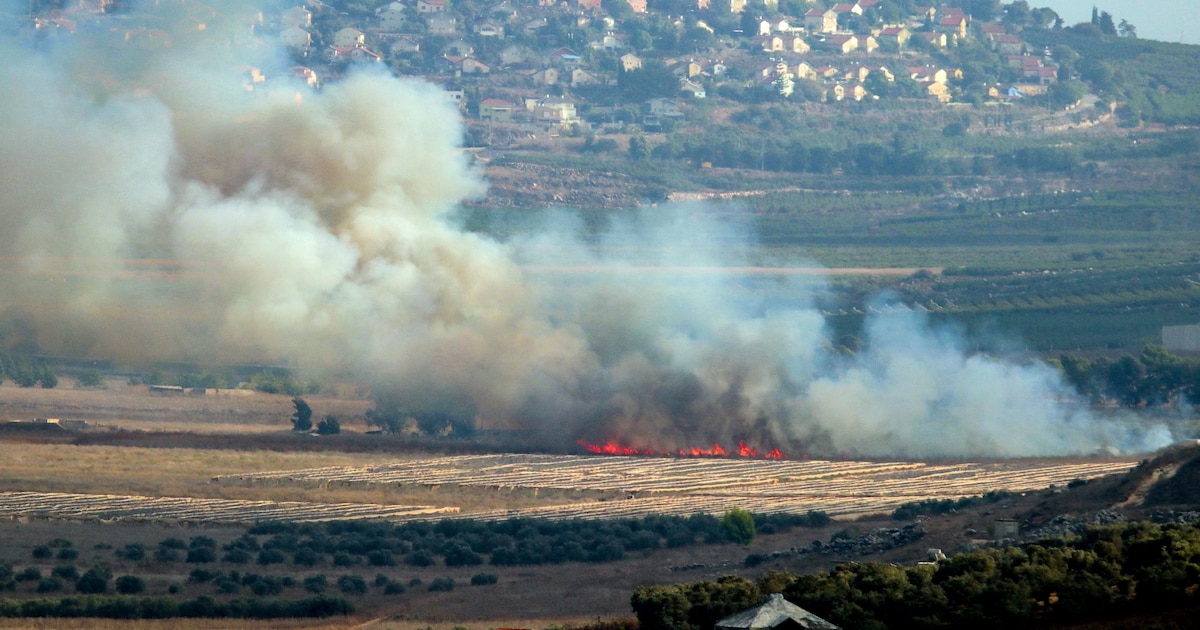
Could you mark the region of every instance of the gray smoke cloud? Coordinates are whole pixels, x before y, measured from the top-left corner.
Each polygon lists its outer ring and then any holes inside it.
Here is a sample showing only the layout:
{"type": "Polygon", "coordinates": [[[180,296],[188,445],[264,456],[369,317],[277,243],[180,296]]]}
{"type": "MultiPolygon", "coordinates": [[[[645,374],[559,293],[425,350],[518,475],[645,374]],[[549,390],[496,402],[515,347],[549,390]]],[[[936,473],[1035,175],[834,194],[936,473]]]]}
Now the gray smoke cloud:
{"type": "Polygon", "coordinates": [[[29,327],[20,340],[42,352],[126,361],[167,360],[212,363],[283,363],[313,374],[366,378],[412,409],[470,418],[482,428],[530,430],[563,447],[582,439],[656,450],[746,442],[756,448],[882,456],[1048,455],[1086,452],[1103,445],[1146,451],[1170,440],[1169,432],[1131,420],[1100,422],[1076,404],[1055,371],[1043,365],[1019,365],[965,352],[952,334],[932,330],[913,313],[891,313],[870,321],[866,352],[851,359],[831,351],[821,313],[812,301],[822,281],[802,275],[755,279],[711,270],[752,264],[750,232],[704,218],[687,206],[653,208],[587,243],[570,213],[506,244],[462,230],[455,220],[458,203],[483,192],[486,183],[462,156],[459,114],[436,86],[361,70],[316,92],[293,80],[269,50],[250,49],[270,79],[247,92],[244,49],[215,27],[160,48],[140,49],[104,29],[35,51],[26,35],[0,43],[6,62],[0,69],[0,262],[0,299],[8,320],[29,327]]]}

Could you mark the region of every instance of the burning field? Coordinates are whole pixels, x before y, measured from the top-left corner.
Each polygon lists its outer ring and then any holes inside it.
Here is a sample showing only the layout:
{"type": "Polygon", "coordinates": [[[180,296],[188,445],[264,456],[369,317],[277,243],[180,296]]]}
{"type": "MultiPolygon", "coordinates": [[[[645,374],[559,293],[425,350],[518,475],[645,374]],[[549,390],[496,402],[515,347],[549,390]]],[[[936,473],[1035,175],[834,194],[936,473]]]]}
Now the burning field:
{"type": "MultiPolygon", "coordinates": [[[[0,114],[9,124],[0,139],[0,314],[0,349],[129,363],[283,364],[307,375],[369,383],[379,417],[475,429],[521,431],[559,452],[584,446],[612,453],[691,453],[751,451],[761,456],[846,452],[865,457],[1015,457],[1083,454],[1101,447],[1142,453],[1171,442],[1170,428],[1133,417],[1097,419],[1048,364],[975,354],[951,330],[931,328],[919,312],[880,307],[861,330],[862,351],[847,356],[832,344],[822,313],[822,278],[797,274],[763,274],[753,279],[713,270],[762,269],[764,263],[753,232],[685,204],[643,208],[596,234],[572,211],[545,213],[505,242],[463,229],[461,203],[481,195],[487,183],[463,155],[461,118],[437,85],[358,67],[313,91],[265,41],[247,45],[219,20],[161,50],[128,46],[113,28],[82,29],[69,46],[34,46],[16,37],[0,41],[7,63],[0,70],[0,114]],[[629,271],[571,277],[527,271],[565,267],[629,271]],[[248,85],[243,74],[250,64],[267,79],[248,85]]],[[[811,267],[799,252],[778,267],[811,267]]]]}

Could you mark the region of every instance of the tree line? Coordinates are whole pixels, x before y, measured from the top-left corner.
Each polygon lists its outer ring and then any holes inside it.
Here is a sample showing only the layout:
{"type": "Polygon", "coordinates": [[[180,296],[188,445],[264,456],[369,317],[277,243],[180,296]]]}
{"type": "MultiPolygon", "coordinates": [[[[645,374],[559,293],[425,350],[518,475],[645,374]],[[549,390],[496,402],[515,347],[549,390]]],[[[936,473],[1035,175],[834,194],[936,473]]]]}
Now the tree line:
{"type": "Polygon", "coordinates": [[[1051,363],[1061,369],[1067,382],[1094,404],[1114,404],[1125,407],[1146,407],[1178,404],[1182,401],[1200,401],[1200,359],[1177,356],[1159,345],[1147,344],[1139,355],[1124,354],[1116,358],[1103,357],[1092,359],[1066,352],[1051,363]]]}
{"type": "Polygon", "coordinates": [[[246,535],[226,545],[221,561],[265,564],[287,562],[311,566],[328,562],[336,566],[431,566],[437,564],[453,567],[484,565],[505,566],[557,564],[567,562],[606,562],[620,560],[630,553],[703,544],[747,543],[758,533],[785,532],[797,527],[822,527],[831,520],[822,511],[802,515],[754,514],[734,509],[721,517],[699,514],[686,517],[655,515],[635,519],[585,520],[514,519],[492,522],[464,519],[396,524],[362,521],[343,521],[317,524],[281,522],[263,523],[251,527],[246,535]]]}
{"type": "Polygon", "coordinates": [[[771,593],[780,593],[788,600],[842,627],[869,630],[892,628],[1009,628],[1081,623],[1101,619],[1108,620],[1193,606],[1197,603],[1197,577],[1200,573],[1200,533],[1195,524],[1157,524],[1139,522],[1087,528],[1081,535],[1013,547],[984,549],[961,554],[934,564],[905,567],[880,563],[843,563],[831,571],[807,575],[773,572],[754,581],[732,576],[713,582],[637,588],[630,600],[642,630],[706,630],[723,617],[763,603],[771,593]]]}

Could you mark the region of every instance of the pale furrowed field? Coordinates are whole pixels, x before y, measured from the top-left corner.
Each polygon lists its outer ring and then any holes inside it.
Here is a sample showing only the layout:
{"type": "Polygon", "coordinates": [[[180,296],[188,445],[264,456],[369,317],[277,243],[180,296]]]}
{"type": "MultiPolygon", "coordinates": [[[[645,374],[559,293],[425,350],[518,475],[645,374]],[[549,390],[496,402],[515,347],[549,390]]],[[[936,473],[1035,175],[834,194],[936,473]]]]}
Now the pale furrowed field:
{"type": "Polygon", "coordinates": [[[775,461],[724,459],[497,454],[437,457],[380,464],[338,465],[286,470],[240,471],[217,475],[204,482],[205,495],[300,496],[307,500],[289,501],[210,497],[141,496],[83,492],[0,492],[0,518],[45,518],[78,520],[201,523],[247,523],[266,520],[320,521],[342,519],[383,519],[395,521],[467,517],[488,520],[518,517],[537,517],[557,519],[638,517],[654,514],[719,514],[736,507],[763,513],[804,513],[814,510],[844,519],[889,512],[905,502],[979,495],[994,490],[1025,492],[1126,471],[1137,462],[1107,459],[937,463],[838,461],[775,461]],[[418,497],[421,504],[404,503],[418,497]]]}

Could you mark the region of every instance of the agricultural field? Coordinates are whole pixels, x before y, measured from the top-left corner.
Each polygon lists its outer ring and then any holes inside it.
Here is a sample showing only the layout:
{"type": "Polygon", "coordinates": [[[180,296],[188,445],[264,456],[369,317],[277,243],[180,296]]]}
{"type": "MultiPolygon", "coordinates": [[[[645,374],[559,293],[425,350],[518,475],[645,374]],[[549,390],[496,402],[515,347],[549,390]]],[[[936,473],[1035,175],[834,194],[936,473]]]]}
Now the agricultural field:
{"type": "Polygon", "coordinates": [[[289,501],[17,491],[0,492],[0,517],[195,523],[249,523],[276,520],[300,522],[363,519],[399,521],[467,517],[478,520],[517,518],[578,519],[633,518],[651,515],[721,514],[736,507],[758,513],[804,514],[815,510],[843,520],[886,513],[907,502],[978,495],[997,490],[1025,492],[1129,470],[1135,462],[1124,460],[951,463],[827,461],[774,461],[689,458],[532,455],[464,455],[366,465],[246,472],[216,476],[209,482],[217,490],[263,489],[269,492],[294,487],[345,492],[358,490],[364,496],[379,496],[395,489],[391,504],[320,501],[318,494],[308,501],[289,501]],[[408,505],[400,502],[420,490],[437,505],[408,505]],[[494,493],[495,503],[513,506],[498,508],[461,497],[494,493]]]}
{"type": "MultiPolygon", "coordinates": [[[[629,615],[629,596],[638,586],[777,569],[812,570],[827,568],[841,558],[823,554],[793,554],[752,569],[742,566],[749,553],[764,557],[818,541],[903,526],[889,516],[901,504],[1008,490],[1016,494],[971,512],[969,524],[947,527],[928,522],[929,536],[911,549],[893,549],[895,561],[910,562],[928,546],[971,544],[970,530],[986,531],[992,519],[1008,514],[1052,485],[1062,488],[1135,467],[1134,459],[1099,457],[1053,460],[939,461],[746,460],[719,458],[584,456],[453,451],[454,440],[430,440],[418,448],[393,436],[364,435],[366,425],[353,413],[366,403],[350,394],[309,397],[315,413],[337,412],[347,419],[343,435],[316,437],[289,431],[290,396],[253,393],[227,397],[164,396],[111,381],[107,390],[1,388],[0,415],[8,418],[85,416],[91,426],[83,431],[0,432],[0,533],[7,542],[0,555],[21,576],[38,570],[42,580],[19,582],[12,596],[25,601],[72,565],[82,572],[94,565],[145,579],[145,595],[228,599],[283,588],[275,597],[296,600],[310,595],[305,582],[327,576],[329,593],[350,600],[358,612],[350,619],[287,622],[293,627],[467,628],[538,628],[629,615]],[[628,550],[616,561],[504,565],[487,555],[483,566],[453,566],[439,554],[428,567],[397,549],[393,560],[363,556],[348,565],[327,546],[311,559],[289,546],[282,556],[270,550],[313,533],[389,531],[392,524],[441,532],[474,521],[480,527],[544,518],[555,524],[586,522],[608,529],[641,517],[668,519],[699,514],[719,516],[732,508],[783,515],[829,514],[832,523],[785,532],[763,532],[750,545],[708,544],[628,550]],[[216,558],[204,563],[187,559],[209,538],[216,558]],[[256,522],[285,518],[295,529],[274,531],[256,522]],[[238,546],[251,538],[262,548],[234,559],[238,546]],[[494,576],[494,585],[474,586],[479,575],[494,576]],[[451,580],[459,586],[450,592],[431,589],[451,580]],[[144,559],[131,560],[130,550],[144,548],[144,559]]],[[[210,627],[283,627],[269,622],[231,622],[210,627]]],[[[87,627],[62,620],[46,627],[87,627]]],[[[596,545],[585,544],[581,553],[598,553],[596,545]]]]}

